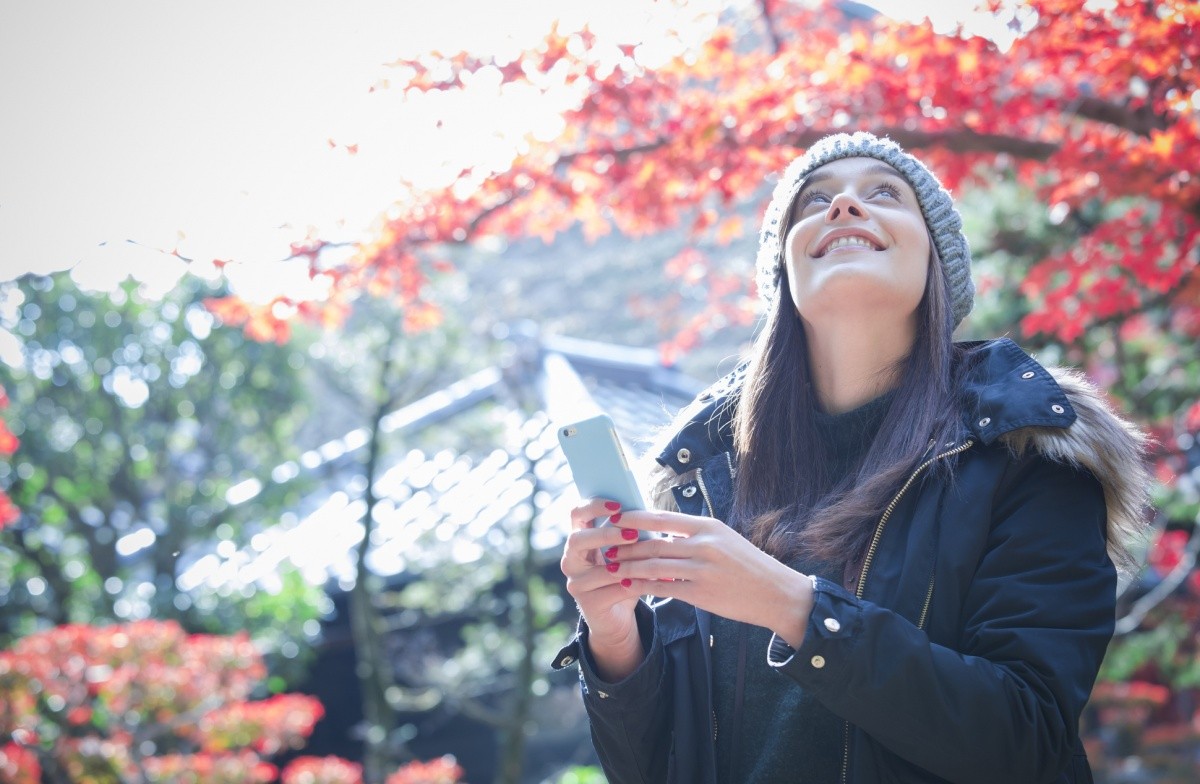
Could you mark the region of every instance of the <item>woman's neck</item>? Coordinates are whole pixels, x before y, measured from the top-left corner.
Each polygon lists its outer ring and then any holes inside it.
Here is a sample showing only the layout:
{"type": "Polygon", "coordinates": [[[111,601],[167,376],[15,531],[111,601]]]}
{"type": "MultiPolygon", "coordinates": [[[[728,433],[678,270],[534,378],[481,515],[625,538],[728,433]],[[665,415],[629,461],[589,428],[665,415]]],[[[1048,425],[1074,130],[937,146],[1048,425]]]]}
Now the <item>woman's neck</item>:
{"type": "Polygon", "coordinates": [[[850,324],[843,321],[815,324],[804,320],[810,372],[819,403],[824,413],[837,414],[853,410],[894,388],[898,382],[896,372],[899,362],[910,353],[915,337],[915,324],[891,325],[850,324]]]}

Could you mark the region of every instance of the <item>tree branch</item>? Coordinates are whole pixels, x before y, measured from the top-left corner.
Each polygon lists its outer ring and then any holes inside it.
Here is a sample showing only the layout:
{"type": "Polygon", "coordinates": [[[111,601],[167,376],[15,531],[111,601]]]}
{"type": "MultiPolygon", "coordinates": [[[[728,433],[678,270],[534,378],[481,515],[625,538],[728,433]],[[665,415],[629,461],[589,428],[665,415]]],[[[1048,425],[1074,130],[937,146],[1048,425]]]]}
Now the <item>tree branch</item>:
{"type": "Polygon", "coordinates": [[[508,728],[511,720],[508,715],[500,711],[492,709],[477,700],[467,697],[462,697],[457,700],[461,713],[469,718],[499,730],[504,730],[508,728]]]}
{"type": "Polygon", "coordinates": [[[1155,114],[1149,104],[1133,108],[1092,96],[1080,98],[1066,108],[1065,112],[1087,119],[1108,124],[1126,130],[1143,137],[1148,137],[1153,130],[1165,130],[1169,125],[1168,118],[1155,114]]]}
{"type": "MultiPolygon", "coordinates": [[[[944,131],[921,131],[898,126],[877,128],[876,133],[880,136],[887,136],[905,148],[912,149],[940,148],[953,153],[976,153],[1007,154],[1030,160],[1045,161],[1060,149],[1061,144],[999,134],[981,134],[966,128],[953,129],[944,131]]],[[[799,148],[806,148],[829,133],[828,129],[807,129],[793,138],[792,143],[799,148]]]]}
{"type": "Polygon", "coordinates": [[[33,548],[26,538],[26,532],[20,527],[11,528],[18,550],[37,566],[42,576],[49,585],[55,600],[52,606],[52,614],[49,620],[56,626],[68,622],[67,609],[71,595],[71,585],[63,573],[59,562],[41,548],[33,548]]]}
{"type": "Polygon", "coordinates": [[[759,4],[760,17],[765,25],[772,54],[778,54],[781,50],[783,45],[777,29],[774,22],[774,17],[771,6],[773,0],[759,0],[759,4]]]}
{"type": "Polygon", "coordinates": [[[1180,561],[1161,582],[1134,603],[1127,614],[1118,620],[1115,627],[1114,636],[1122,636],[1136,630],[1147,615],[1156,607],[1167,598],[1188,578],[1196,564],[1200,549],[1200,519],[1193,528],[1187,545],[1181,555],[1180,561]]]}

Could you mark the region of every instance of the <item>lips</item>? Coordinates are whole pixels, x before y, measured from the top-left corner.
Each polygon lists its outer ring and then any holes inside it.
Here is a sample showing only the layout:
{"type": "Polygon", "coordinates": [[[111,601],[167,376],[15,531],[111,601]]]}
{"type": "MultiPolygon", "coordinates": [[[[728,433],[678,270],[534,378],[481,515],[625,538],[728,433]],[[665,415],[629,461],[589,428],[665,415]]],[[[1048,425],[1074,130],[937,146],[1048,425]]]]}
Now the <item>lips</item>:
{"type": "Polygon", "coordinates": [[[853,247],[876,251],[883,250],[883,243],[872,234],[859,230],[847,231],[843,230],[834,232],[824,238],[813,257],[819,258],[836,249],[846,247],[853,247]]]}

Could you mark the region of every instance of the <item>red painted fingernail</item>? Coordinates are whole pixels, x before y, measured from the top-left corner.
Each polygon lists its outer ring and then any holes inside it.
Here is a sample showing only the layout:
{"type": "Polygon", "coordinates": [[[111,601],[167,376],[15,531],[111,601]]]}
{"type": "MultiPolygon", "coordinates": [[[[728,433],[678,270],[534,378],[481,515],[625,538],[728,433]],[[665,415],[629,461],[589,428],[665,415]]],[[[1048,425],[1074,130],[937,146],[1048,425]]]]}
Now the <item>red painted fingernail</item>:
{"type": "Polygon", "coordinates": [[[621,513],[617,513],[609,517],[611,523],[615,525],[619,522],[622,516],[621,513]]]}
{"type": "Polygon", "coordinates": [[[604,505],[606,509],[611,510],[616,510],[620,509],[620,503],[612,501],[607,501],[604,505]]]}
{"type": "Polygon", "coordinates": [[[628,588],[632,586],[632,580],[628,578],[621,579],[621,586],[628,588]]]}
{"type": "Polygon", "coordinates": [[[609,559],[616,559],[618,552],[618,547],[614,546],[607,549],[604,553],[605,557],[609,559]]]}
{"type": "Polygon", "coordinates": [[[634,540],[638,538],[638,531],[634,529],[622,529],[622,537],[627,540],[634,540]]]}
{"type": "Polygon", "coordinates": [[[614,573],[618,571],[620,564],[618,563],[606,563],[606,568],[610,573],[614,573]]]}

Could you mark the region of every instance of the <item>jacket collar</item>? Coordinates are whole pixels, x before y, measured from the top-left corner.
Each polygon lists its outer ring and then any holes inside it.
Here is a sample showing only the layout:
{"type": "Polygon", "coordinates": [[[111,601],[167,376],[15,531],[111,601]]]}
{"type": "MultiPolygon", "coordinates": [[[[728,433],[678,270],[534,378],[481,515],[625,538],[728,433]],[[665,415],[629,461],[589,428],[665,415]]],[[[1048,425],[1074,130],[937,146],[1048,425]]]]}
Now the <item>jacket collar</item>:
{"type": "MultiPolygon", "coordinates": [[[[970,438],[989,445],[1005,434],[1024,427],[1068,428],[1076,419],[1075,411],[1063,390],[1048,371],[1007,337],[994,340],[959,343],[967,352],[965,361],[970,365],[964,374],[963,391],[964,412],[959,440],[970,438]]],[[[743,364],[702,392],[688,407],[684,424],[656,458],[660,464],[682,473],[697,467],[716,454],[732,450],[732,415],[748,364],[743,364]]]]}
{"type": "Polygon", "coordinates": [[[1037,426],[1064,429],[1070,427],[1076,419],[1076,413],[1066,394],[1048,371],[1008,338],[961,344],[968,351],[966,360],[969,364],[963,383],[964,425],[970,436],[988,446],[1003,435],[1024,427],[1037,426]]]}
{"type": "Polygon", "coordinates": [[[679,415],[685,423],[672,438],[656,458],[659,464],[672,469],[677,475],[702,465],[705,461],[716,454],[733,451],[732,426],[733,412],[749,362],[743,362],[734,370],[700,393],[679,415]]]}

